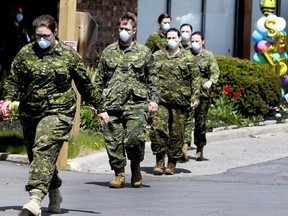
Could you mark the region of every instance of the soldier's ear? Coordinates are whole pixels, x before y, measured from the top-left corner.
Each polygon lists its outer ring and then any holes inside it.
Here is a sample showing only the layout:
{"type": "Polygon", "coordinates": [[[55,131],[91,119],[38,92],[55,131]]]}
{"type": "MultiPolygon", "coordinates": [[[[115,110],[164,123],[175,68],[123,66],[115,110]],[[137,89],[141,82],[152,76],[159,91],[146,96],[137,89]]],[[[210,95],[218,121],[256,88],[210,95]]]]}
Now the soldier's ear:
{"type": "Polygon", "coordinates": [[[57,36],[58,32],[58,29],[55,29],[54,34],[54,36],[57,36]]]}
{"type": "Polygon", "coordinates": [[[135,35],[137,31],[137,28],[134,28],[133,31],[134,36],[135,35]]]}

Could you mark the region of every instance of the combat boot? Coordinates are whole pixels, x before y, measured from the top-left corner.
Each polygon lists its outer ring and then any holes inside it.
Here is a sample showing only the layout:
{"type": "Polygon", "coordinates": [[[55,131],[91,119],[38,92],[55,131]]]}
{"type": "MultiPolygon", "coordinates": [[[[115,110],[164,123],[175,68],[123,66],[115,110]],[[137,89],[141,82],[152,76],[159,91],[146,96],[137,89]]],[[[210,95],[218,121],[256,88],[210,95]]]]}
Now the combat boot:
{"type": "Polygon", "coordinates": [[[53,189],[49,189],[49,199],[48,212],[53,213],[61,213],[61,210],[60,205],[63,199],[60,193],[60,190],[57,188],[53,189]]]}
{"type": "Polygon", "coordinates": [[[175,170],[177,161],[176,159],[168,158],[168,162],[167,166],[165,170],[165,174],[168,175],[174,175],[175,170]]]}
{"type": "Polygon", "coordinates": [[[141,187],[142,183],[142,177],[140,169],[140,164],[139,162],[135,162],[131,161],[131,165],[130,163],[132,177],[131,178],[131,183],[133,187],[137,187],[137,188],[141,187]]]}
{"type": "Polygon", "coordinates": [[[203,161],[204,157],[203,156],[203,146],[199,147],[201,146],[197,147],[196,152],[196,157],[195,155],[196,161],[203,161]]]}
{"type": "Polygon", "coordinates": [[[182,148],[182,152],[181,159],[183,161],[188,161],[189,160],[188,155],[188,144],[184,144],[182,148]]]}
{"type": "Polygon", "coordinates": [[[159,153],[161,154],[156,154],[156,164],[153,171],[154,173],[154,175],[162,175],[164,172],[165,155],[165,154],[166,153],[159,153]]]}
{"type": "Polygon", "coordinates": [[[124,167],[120,168],[114,170],[115,174],[115,178],[109,183],[109,187],[112,188],[123,188],[125,185],[125,172],[124,167]]]}
{"type": "Polygon", "coordinates": [[[45,196],[45,195],[41,190],[37,189],[33,189],[29,191],[30,198],[29,202],[24,205],[22,209],[21,216],[41,216],[41,203],[45,196]]]}

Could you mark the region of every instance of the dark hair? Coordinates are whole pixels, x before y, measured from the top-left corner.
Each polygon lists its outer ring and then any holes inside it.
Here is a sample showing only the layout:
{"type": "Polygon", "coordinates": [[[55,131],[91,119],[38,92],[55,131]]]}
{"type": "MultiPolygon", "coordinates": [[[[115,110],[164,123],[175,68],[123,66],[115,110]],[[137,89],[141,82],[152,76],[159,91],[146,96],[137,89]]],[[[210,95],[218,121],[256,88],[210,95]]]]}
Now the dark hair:
{"type": "Polygon", "coordinates": [[[192,25],[188,24],[189,23],[185,23],[181,25],[180,29],[181,31],[182,27],[186,26],[190,27],[192,33],[193,32],[193,28],[192,25]]]}
{"type": "Polygon", "coordinates": [[[158,18],[158,23],[160,24],[161,23],[163,19],[168,18],[170,18],[171,22],[172,20],[172,19],[170,15],[166,13],[164,13],[160,14],[160,16],[158,18]]]}
{"type": "Polygon", "coordinates": [[[121,22],[124,22],[126,25],[129,21],[130,19],[132,22],[132,27],[135,28],[137,27],[137,17],[134,13],[128,12],[126,12],[119,20],[118,26],[119,25],[120,25],[121,22]]]}
{"type": "Polygon", "coordinates": [[[203,41],[204,39],[205,41],[204,34],[202,32],[198,31],[194,32],[193,32],[191,36],[192,37],[194,35],[199,35],[203,41]]]}
{"type": "Polygon", "coordinates": [[[182,36],[181,35],[181,32],[176,28],[173,27],[169,29],[166,34],[168,34],[168,32],[177,32],[178,37],[182,36]]]}
{"type": "Polygon", "coordinates": [[[50,29],[54,34],[57,28],[57,24],[55,20],[52,16],[48,15],[42,15],[38,17],[33,21],[32,25],[36,31],[36,28],[41,27],[46,27],[50,29]]]}

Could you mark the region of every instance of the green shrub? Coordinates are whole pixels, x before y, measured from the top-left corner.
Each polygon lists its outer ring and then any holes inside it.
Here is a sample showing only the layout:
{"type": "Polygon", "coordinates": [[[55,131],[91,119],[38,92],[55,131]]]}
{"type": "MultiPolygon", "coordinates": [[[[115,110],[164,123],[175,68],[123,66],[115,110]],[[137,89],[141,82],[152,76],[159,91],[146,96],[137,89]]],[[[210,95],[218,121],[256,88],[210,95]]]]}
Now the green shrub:
{"type": "Polygon", "coordinates": [[[220,76],[217,84],[213,88],[213,98],[219,98],[223,93],[223,86],[227,85],[231,88],[231,92],[241,91],[241,96],[236,102],[237,107],[239,111],[242,115],[246,117],[257,116],[266,116],[269,112],[268,106],[274,107],[278,106],[281,98],[281,90],[280,79],[266,66],[253,62],[247,60],[243,60],[238,58],[234,58],[222,56],[216,56],[220,71],[220,76]]]}
{"type": "Polygon", "coordinates": [[[94,116],[89,106],[83,105],[81,106],[80,115],[80,127],[83,129],[88,129],[98,131],[101,129],[101,124],[99,120],[96,116],[94,116]]]}

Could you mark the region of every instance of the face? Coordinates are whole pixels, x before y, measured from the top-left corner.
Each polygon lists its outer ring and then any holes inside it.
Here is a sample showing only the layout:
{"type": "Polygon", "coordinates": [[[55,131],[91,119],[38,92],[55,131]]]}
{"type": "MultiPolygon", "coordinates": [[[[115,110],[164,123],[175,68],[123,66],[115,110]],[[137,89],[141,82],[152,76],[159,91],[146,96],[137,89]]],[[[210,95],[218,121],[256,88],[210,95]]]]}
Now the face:
{"type": "Polygon", "coordinates": [[[183,26],[180,31],[181,31],[181,34],[185,33],[185,32],[189,34],[191,37],[192,32],[189,26],[183,26]]]}
{"type": "Polygon", "coordinates": [[[182,39],[178,36],[177,32],[171,31],[167,33],[167,42],[170,40],[174,40],[179,46],[179,44],[181,40],[182,39]]]}
{"type": "Polygon", "coordinates": [[[130,35],[129,40],[125,43],[129,43],[130,41],[130,44],[132,40],[133,41],[134,36],[136,32],[136,28],[133,28],[132,23],[132,21],[130,20],[127,22],[121,22],[119,26],[119,33],[124,30],[130,35]]]}
{"type": "Polygon", "coordinates": [[[48,28],[44,26],[39,26],[41,27],[36,28],[35,34],[36,40],[41,39],[43,37],[45,39],[49,40],[51,44],[51,47],[54,47],[56,39],[55,40],[56,34],[56,30],[54,34],[49,28],[48,28]]]}
{"type": "Polygon", "coordinates": [[[191,39],[192,44],[193,42],[197,42],[202,48],[203,46],[205,42],[205,41],[201,39],[201,36],[196,34],[197,35],[193,35],[191,39]]]}
{"type": "Polygon", "coordinates": [[[172,25],[171,24],[171,19],[169,18],[164,18],[161,23],[160,22],[161,27],[165,25],[166,24],[172,25]]]}

